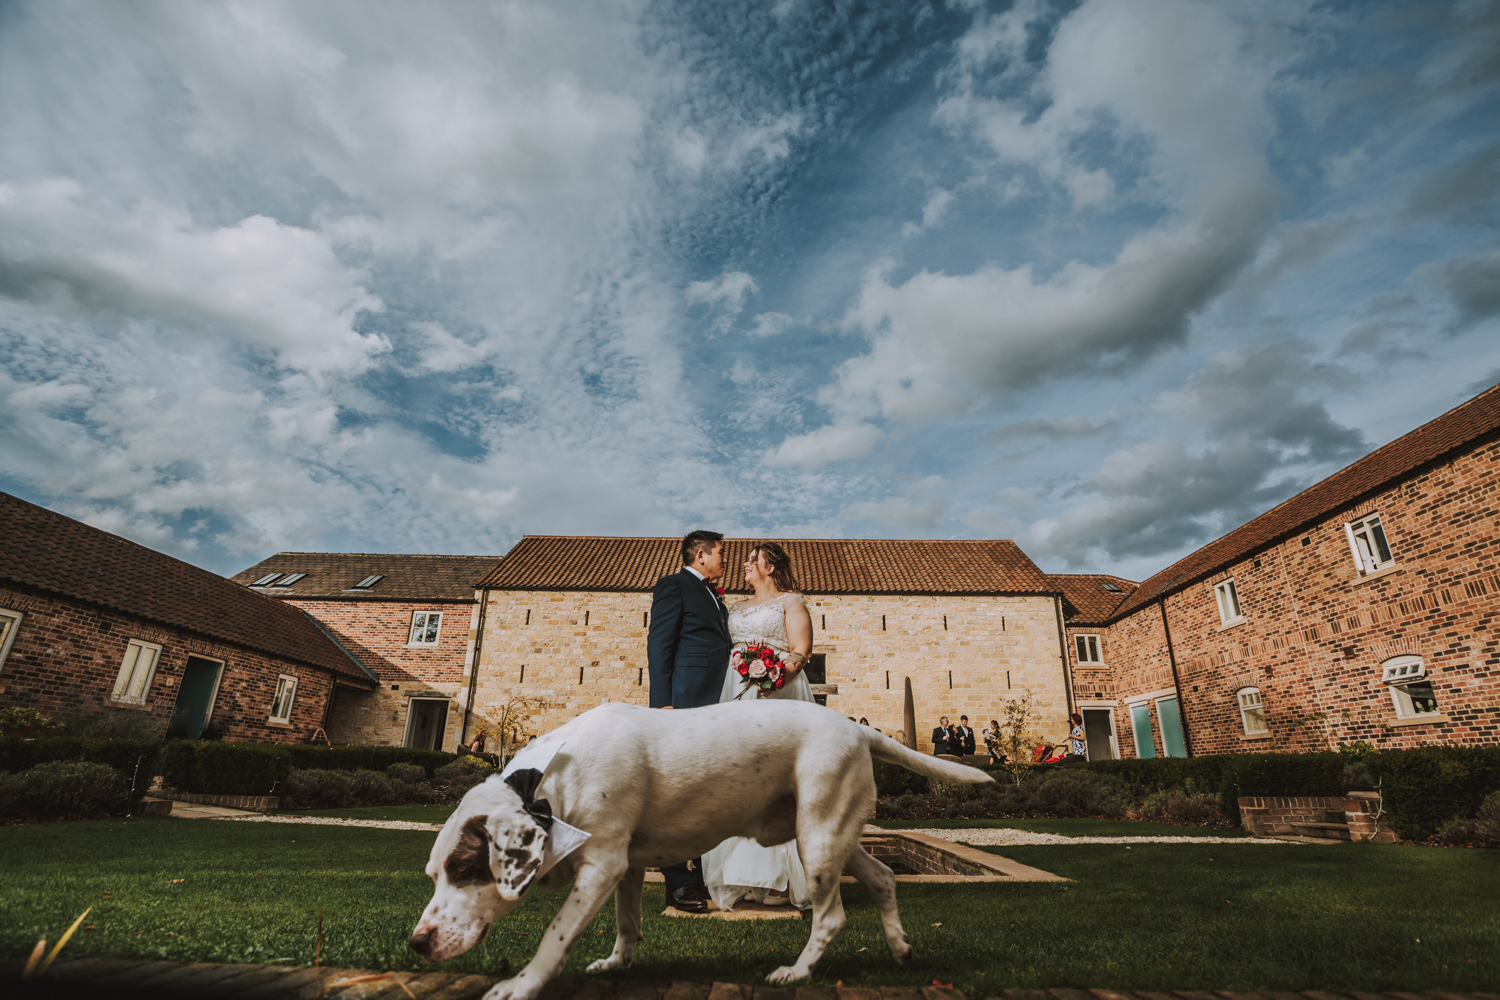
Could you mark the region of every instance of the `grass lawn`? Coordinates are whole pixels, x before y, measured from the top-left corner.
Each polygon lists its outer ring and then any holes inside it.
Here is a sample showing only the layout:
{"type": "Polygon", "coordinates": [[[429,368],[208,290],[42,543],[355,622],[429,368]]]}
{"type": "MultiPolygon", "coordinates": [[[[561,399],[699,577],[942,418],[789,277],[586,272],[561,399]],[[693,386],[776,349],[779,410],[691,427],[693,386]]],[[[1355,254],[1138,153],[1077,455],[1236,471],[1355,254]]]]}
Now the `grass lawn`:
{"type": "Polygon", "coordinates": [[[1079,837],[1088,836],[1170,836],[1193,837],[1249,837],[1249,833],[1241,828],[1219,829],[1146,822],[1081,818],[1058,818],[1052,819],[956,820],[875,820],[872,824],[890,830],[917,829],[977,829],[1002,828],[1079,837]]]}
{"type": "MultiPolygon", "coordinates": [[[[1147,844],[1009,847],[1004,855],[1073,879],[1070,883],[951,885],[903,884],[898,890],[903,918],[918,953],[913,969],[897,970],[887,955],[873,906],[861,886],[843,888],[849,924],[818,970],[817,984],[926,986],[935,978],[981,995],[1009,987],[1108,987],[1138,989],[1482,990],[1500,984],[1500,852],[1383,846],[1147,844]]],[[[5,868],[0,880],[0,953],[23,955],[39,937],[54,938],[88,904],[96,907],[65,953],[154,959],[312,964],[318,909],[325,910],[324,965],[386,969],[423,968],[403,942],[429,896],[430,884],[421,871],[434,835],[423,832],[143,818],[0,828],[5,868]]],[[[633,978],[758,982],[774,967],[789,962],[807,938],[805,921],[725,922],[664,918],[662,889],[647,886],[645,932],[633,978]]],[[[536,892],[474,951],[441,966],[446,971],[496,972],[503,957],[519,968],[565,894],[536,892]]],[[[574,953],[565,973],[573,976],[612,947],[613,909],[607,906],[574,953]]]]}

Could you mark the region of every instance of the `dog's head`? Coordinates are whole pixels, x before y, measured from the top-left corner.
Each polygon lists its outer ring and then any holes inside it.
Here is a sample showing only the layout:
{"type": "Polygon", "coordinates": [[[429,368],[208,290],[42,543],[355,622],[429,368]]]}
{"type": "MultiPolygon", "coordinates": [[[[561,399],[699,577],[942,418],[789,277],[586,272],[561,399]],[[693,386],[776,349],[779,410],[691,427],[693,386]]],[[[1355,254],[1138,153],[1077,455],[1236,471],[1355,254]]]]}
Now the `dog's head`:
{"type": "Polygon", "coordinates": [[[425,871],[435,884],[434,895],[409,940],[410,946],[429,961],[441,961],[466,952],[485,937],[494,921],[514,909],[538,876],[549,834],[523,807],[522,796],[496,776],[470,790],[439,833],[425,871]]]}

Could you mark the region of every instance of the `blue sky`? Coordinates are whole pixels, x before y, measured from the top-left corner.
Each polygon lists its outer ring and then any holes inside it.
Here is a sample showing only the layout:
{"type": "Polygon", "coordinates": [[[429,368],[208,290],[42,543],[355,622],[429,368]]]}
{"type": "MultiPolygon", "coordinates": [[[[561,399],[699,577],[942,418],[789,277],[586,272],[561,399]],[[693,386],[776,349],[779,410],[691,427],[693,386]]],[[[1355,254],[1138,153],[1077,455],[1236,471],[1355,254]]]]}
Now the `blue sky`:
{"type": "Polygon", "coordinates": [[[1078,3],[362,3],[10,3],[0,14],[0,488],[226,574],[279,550],[502,553],[523,533],[672,534],[707,525],[737,536],[1010,537],[1045,568],[1144,576],[1500,379],[1500,4],[1097,1],[1078,3]]]}

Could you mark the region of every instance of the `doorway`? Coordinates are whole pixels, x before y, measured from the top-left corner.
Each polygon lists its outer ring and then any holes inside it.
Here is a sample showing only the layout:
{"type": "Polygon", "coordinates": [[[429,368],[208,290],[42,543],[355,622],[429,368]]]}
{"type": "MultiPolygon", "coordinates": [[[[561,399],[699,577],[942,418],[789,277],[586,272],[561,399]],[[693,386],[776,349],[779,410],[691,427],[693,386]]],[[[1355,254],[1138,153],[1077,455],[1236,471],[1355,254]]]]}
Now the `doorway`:
{"type": "MultiPolygon", "coordinates": [[[[819,685],[826,684],[826,654],[820,653],[813,653],[809,657],[804,669],[808,683],[812,685],[819,685]]],[[[821,705],[827,706],[827,695],[814,695],[814,700],[821,705]]]]}
{"type": "Polygon", "coordinates": [[[1180,705],[1176,696],[1157,699],[1157,709],[1164,755],[1168,757],[1187,757],[1187,752],[1181,718],[1180,705]]]}
{"type": "Polygon", "coordinates": [[[196,740],[200,739],[210,720],[224,665],[221,661],[189,655],[172,715],[165,735],[166,740],[181,739],[196,740]]]}
{"type": "Polygon", "coordinates": [[[1113,715],[1111,709],[1082,709],[1081,713],[1084,719],[1087,755],[1087,760],[1094,761],[1115,759],[1114,744],[1113,715]]]}
{"type": "Polygon", "coordinates": [[[414,698],[409,701],[408,716],[404,745],[408,748],[432,750],[441,750],[446,729],[449,703],[447,699],[426,699],[414,698]]]}

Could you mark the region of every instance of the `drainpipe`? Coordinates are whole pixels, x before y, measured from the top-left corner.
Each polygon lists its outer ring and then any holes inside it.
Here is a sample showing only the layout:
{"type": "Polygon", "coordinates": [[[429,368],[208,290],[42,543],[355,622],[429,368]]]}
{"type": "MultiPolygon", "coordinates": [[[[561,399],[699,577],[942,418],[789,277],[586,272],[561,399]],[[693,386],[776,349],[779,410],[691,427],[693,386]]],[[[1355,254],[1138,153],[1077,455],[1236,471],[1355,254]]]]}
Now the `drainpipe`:
{"type": "MultiPolygon", "coordinates": [[[[1069,716],[1076,712],[1073,681],[1067,649],[1060,594],[1054,594],[1054,606],[1058,632],[1059,646],[1065,686],[1066,700],[1069,716]]],[[[1070,717],[1068,724],[1070,732],[1072,723],[1070,717]]]]}
{"type": "Polygon", "coordinates": [[[1174,688],[1179,706],[1179,716],[1185,747],[1188,757],[1193,755],[1190,733],[1187,721],[1187,707],[1183,697],[1182,688],[1175,659],[1165,605],[1165,595],[1158,600],[1174,684],[1174,688]]]}
{"type": "Polygon", "coordinates": [[[482,589],[480,593],[480,603],[473,649],[468,697],[466,701],[462,732],[460,739],[462,745],[467,746],[469,742],[467,736],[475,697],[487,606],[488,589],[482,589]]]}

